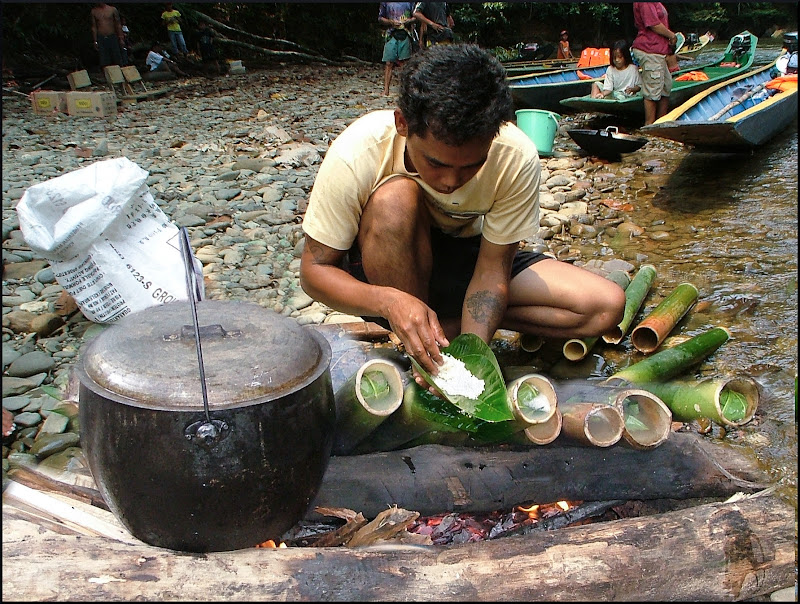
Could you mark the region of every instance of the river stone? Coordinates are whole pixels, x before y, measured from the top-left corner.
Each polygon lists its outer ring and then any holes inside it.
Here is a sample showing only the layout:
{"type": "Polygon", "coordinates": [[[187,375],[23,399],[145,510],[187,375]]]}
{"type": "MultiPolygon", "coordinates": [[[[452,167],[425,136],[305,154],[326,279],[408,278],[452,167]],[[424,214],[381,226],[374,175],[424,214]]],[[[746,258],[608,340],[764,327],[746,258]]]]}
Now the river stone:
{"type": "Polygon", "coordinates": [[[28,396],[10,396],[2,398],[2,407],[7,410],[13,412],[18,411],[23,409],[31,403],[31,398],[28,396]]]}
{"type": "Polygon", "coordinates": [[[24,468],[28,468],[32,469],[37,467],[39,465],[39,461],[36,456],[29,453],[16,451],[9,453],[7,458],[8,460],[10,469],[24,468]]]}
{"type": "Polygon", "coordinates": [[[48,354],[42,351],[36,351],[23,355],[16,360],[6,369],[6,374],[13,377],[28,377],[41,372],[49,372],[56,364],[54,359],[48,354]]]}
{"type": "Polygon", "coordinates": [[[77,446],[80,442],[80,438],[78,434],[70,432],[56,434],[40,434],[34,442],[30,450],[31,454],[35,455],[37,458],[42,459],[71,447],[77,446]]]}
{"type": "Polygon", "coordinates": [[[6,343],[3,343],[2,354],[3,370],[15,360],[20,357],[22,353],[16,350],[11,346],[6,343]]]}
{"type": "Polygon", "coordinates": [[[626,237],[633,237],[641,235],[646,231],[641,227],[633,223],[628,222],[624,222],[617,226],[618,233],[626,237]]]}
{"type": "Polygon", "coordinates": [[[54,412],[49,414],[43,423],[40,429],[39,435],[48,434],[59,434],[64,432],[69,422],[69,418],[59,413],[54,412]]]}
{"type": "Polygon", "coordinates": [[[3,269],[3,280],[18,279],[23,279],[34,276],[37,272],[49,266],[49,262],[45,260],[31,260],[27,261],[4,264],[3,269]]]}
{"type": "Polygon", "coordinates": [[[14,419],[14,423],[21,427],[26,427],[37,426],[42,420],[41,414],[31,411],[27,411],[22,413],[15,415],[14,419]]]}
{"type": "Polygon", "coordinates": [[[43,382],[47,375],[45,372],[28,377],[4,377],[2,380],[2,397],[18,395],[23,394],[37,387],[43,382]]]}
{"type": "Polygon", "coordinates": [[[53,454],[42,460],[38,466],[38,470],[44,470],[47,475],[57,479],[63,474],[75,473],[88,468],[88,464],[84,454],[80,447],[70,446],[59,452],[53,454]]]}

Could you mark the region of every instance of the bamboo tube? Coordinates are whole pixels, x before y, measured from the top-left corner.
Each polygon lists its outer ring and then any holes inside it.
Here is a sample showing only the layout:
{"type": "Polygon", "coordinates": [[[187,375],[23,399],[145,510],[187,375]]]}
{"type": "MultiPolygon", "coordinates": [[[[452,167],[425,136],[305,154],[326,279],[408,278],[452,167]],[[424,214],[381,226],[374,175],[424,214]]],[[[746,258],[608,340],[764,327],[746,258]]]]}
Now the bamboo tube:
{"type": "Polygon", "coordinates": [[[542,375],[534,373],[528,373],[509,382],[506,385],[510,410],[517,421],[528,425],[544,423],[550,420],[557,410],[557,395],[551,382],[542,375]]]}
{"type": "Polygon", "coordinates": [[[729,339],[730,333],[723,327],[714,327],[705,332],[675,346],[658,352],[649,357],[614,374],[605,381],[605,383],[626,383],[640,384],[654,382],[662,382],[678,375],[689,367],[702,361],[729,339]]]}
{"type": "Polygon", "coordinates": [[[574,401],[562,403],[560,410],[563,418],[562,433],[568,438],[584,444],[600,447],[608,447],[614,445],[621,439],[624,429],[623,417],[617,407],[595,402],[574,401]]]}
{"type": "Polygon", "coordinates": [[[733,427],[742,426],[753,418],[761,397],[761,387],[754,379],[745,376],[722,378],[711,378],[697,383],[684,380],[664,383],[656,383],[640,384],[641,388],[658,396],[671,409],[674,419],[685,422],[701,418],[708,418],[720,425],[733,427]]]}
{"type": "Polygon", "coordinates": [[[538,351],[542,346],[544,342],[543,338],[539,336],[534,335],[530,334],[521,334],[519,342],[520,342],[520,347],[526,352],[532,353],[538,351]]]}
{"type": "Polygon", "coordinates": [[[624,313],[621,322],[612,330],[608,333],[601,336],[606,343],[617,344],[623,339],[652,286],[656,276],[656,269],[651,265],[642,265],[628,286],[625,290],[626,298],[624,313]]]}
{"type": "Polygon", "coordinates": [[[476,430],[479,421],[463,414],[453,405],[445,401],[441,401],[442,405],[447,405],[448,412],[462,427],[449,426],[438,421],[426,407],[420,396],[425,396],[425,391],[412,381],[404,389],[402,405],[350,452],[355,455],[380,451],[389,451],[403,447],[409,443],[432,432],[429,439],[445,433],[458,432],[465,428],[468,432],[476,430]]]}
{"type": "MultiPolygon", "coordinates": [[[[581,339],[576,338],[570,339],[565,342],[562,350],[566,359],[573,361],[577,361],[584,358],[598,341],[600,336],[594,336],[581,339]]],[[[625,291],[632,280],[625,271],[619,270],[609,272],[605,277],[620,286],[625,291]]]]}
{"type": "Polygon", "coordinates": [[[379,359],[369,359],[339,389],[335,394],[336,414],[336,428],[333,449],[333,455],[346,455],[390,415],[396,411],[402,403],[404,390],[402,377],[399,368],[391,362],[379,359]]]}
{"type": "Polygon", "coordinates": [[[634,328],[631,334],[631,342],[636,349],[644,353],[650,353],[657,349],[666,337],[695,303],[699,293],[696,287],[690,283],[681,283],[654,309],[634,328]]]}
{"type": "Polygon", "coordinates": [[[563,415],[557,407],[556,410],[549,420],[540,423],[534,424],[525,429],[521,433],[527,440],[536,445],[546,445],[552,443],[559,435],[563,428],[563,415]]]}
{"type": "Polygon", "coordinates": [[[627,389],[618,392],[614,399],[613,404],[622,417],[624,427],[622,435],[624,441],[635,449],[646,450],[652,449],[662,444],[667,440],[671,430],[672,414],[669,408],[662,400],[652,393],[642,389],[627,389]]]}

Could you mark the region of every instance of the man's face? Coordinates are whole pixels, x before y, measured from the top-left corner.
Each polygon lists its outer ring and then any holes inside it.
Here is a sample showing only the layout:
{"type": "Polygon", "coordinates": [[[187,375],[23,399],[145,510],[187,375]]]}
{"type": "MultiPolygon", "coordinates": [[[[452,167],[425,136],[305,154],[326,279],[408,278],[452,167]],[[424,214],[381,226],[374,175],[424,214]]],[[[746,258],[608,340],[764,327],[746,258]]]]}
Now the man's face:
{"type": "Polygon", "coordinates": [[[399,134],[406,137],[406,168],[419,173],[421,179],[439,193],[448,194],[452,193],[469,181],[480,169],[486,161],[492,139],[471,141],[459,146],[448,145],[436,139],[429,130],[424,137],[413,135],[409,137],[407,124],[400,110],[395,109],[395,122],[399,134]]]}

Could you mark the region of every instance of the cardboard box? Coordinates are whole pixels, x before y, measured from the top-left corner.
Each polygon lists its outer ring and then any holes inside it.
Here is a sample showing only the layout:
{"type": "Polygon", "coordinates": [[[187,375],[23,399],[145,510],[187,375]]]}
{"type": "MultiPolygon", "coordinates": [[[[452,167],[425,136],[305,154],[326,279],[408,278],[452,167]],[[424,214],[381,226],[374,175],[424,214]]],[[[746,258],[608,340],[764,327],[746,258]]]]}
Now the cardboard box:
{"type": "Polygon", "coordinates": [[[105,117],[116,116],[117,112],[117,99],[115,94],[111,92],[87,92],[74,91],[65,93],[67,109],[68,114],[74,116],[82,116],[105,117]]]}
{"type": "Polygon", "coordinates": [[[64,92],[45,90],[39,90],[32,93],[31,98],[34,112],[38,114],[45,114],[52,115],[58,112],[66,112],[66,101],[64,92]]]}
{"type": "Polygon", "coordinates": [[[72,72],[67,76],[70,87],[73,90],[86,87],[91,85],[91,81],[87,70],[82,70],[80,71],[72,72]]]}

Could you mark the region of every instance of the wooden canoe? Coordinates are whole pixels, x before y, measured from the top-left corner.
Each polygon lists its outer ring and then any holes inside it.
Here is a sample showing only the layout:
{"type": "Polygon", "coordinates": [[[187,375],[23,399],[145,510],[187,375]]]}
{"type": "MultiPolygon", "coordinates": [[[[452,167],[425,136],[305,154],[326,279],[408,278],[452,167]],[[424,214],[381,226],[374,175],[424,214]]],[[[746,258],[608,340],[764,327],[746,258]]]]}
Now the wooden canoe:
{"type": "Polygon", "coordinates": [[[578,61],[577,57],[572,59],[548,59],[524,61],[513,61],[502,63],[508,76],[515,76],[538,73],[546,71],[575,68],[578,61]]]}
{"type": "Polygon", "coordinates": [[[608,65],[598,65],[598,66],[560,70],[531,75],[509,77],[508,82],[516,108],[525,108],[540,109],[558,112],[564,109],[559,106],[559,100],[582,93],[590,93],[592,82],[599,81],[605,74],[608,65]]]}
{"type": "MultiPolygon", "coordinates": [[[[747,73],[752,67],[755,56],[758,38],[747,30],[731,38],[724,54],[719,60],[700,66],[695,66],[678,70],[673,75],[673,81],[669,99],[669,108],[675,108],[702,91],[740,75],[747,73]],[[706,76],[706,80],[680,80],[679,78],[691,72],[700,72],[706,76]]],[[[578,111],[593,112],[622,116],[644,116],[644,104],[641,92],[627,98],[619,100],[611,98],[596,99],[591,97],[591,89],[579,96],[561,97],[560,110],[567,108],[578,111]]]]}
{"type": "Polygon", "coordinates": [[[794,88],[768,96],[764,86],[773,79],[775,61],[769,64],[717,85],[699,93],[652,124],[643,128],[643,132],[694,146],[699,149],[725,152],[746,150],[763,144],[782,131],[796,119],[798,107],[796,83],[794,88]]]}

